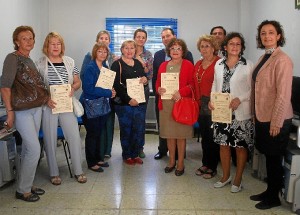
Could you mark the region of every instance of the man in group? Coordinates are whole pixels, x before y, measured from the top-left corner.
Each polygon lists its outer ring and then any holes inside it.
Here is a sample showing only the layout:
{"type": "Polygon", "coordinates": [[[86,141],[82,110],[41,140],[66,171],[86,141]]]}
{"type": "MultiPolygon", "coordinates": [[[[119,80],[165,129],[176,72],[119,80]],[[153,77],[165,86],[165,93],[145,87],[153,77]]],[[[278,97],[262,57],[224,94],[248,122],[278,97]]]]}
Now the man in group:
{"type": "MultiPolygon", "coordinates": [[[[211,35],[215,36],[215,37],[217,40],[220,46],[221,46],[221,45],[224,40],[226,36],[226,31],[223,26],[216,26],[211,29],[210,34],[211,35]]],[[[223,54],[219,49],[218,56],[222,58],[223,56],[223,54]]],[[[221,47],[220,48],[221,50],[221,47]]]]}
{"type": "MultiPolygon", "coordinates": [[[[158,100],[158,96],[156,93],[155,85],[157,78],[158,71],[161,64],[165,61],[170,60],[170,57],[166,55],[166,53],[165,48],[161,50],[157,51],[154,56],[153,67],[153,71],[152,88],[155,95],[155,109],[158,126],[158,131],[159,129],[159,119],[158,100]]],[[[176,36],[173,29],[171,28],[164,28],[161,33],[162,42],[166,48],[171,39],[176,38],[176,36]]],[[[168,150],[167,146],[167,142],[166,139],[159,137],[159,142],[158,153],[153,157],[157,160],[160,159],[164,156],[167,155],[168,150]]],[[[189,50],[187,53],[186,59],[190,61],[194,64],[193,59],[192,53],[189,50]]]]}

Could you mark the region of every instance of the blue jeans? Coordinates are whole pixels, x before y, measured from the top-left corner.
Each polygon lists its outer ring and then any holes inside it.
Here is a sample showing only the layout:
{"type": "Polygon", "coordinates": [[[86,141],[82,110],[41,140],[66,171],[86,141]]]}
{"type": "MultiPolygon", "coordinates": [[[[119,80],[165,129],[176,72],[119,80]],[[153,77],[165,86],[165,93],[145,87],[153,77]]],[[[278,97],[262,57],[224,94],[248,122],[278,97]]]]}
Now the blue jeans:
{"type": "Polygon", "coordinates": [[[120,105],[115,105],[115,110],[118,117],[120,130],[120,138],[122,149],[122,155],[123,159],[134,158],[138,157],[139,150],[143,147],[145,140],[145,126],[146,104],[142,104],[134,107],[128,105],[124,106],[120,105]]]}

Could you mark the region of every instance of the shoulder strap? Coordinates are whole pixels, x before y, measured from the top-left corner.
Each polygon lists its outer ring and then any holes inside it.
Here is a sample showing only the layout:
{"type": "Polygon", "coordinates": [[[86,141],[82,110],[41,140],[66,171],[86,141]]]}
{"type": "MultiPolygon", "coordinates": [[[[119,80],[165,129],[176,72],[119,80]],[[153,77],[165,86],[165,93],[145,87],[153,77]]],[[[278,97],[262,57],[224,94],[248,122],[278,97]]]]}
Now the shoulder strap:
{"type": "Polygon", "coordinates": [[[122,67],[120,61],[118,61],[120,69],[120,84],[122,84],[121,78],[122,72],[122,67]]]}
{"type": "Polygon", "coordinates": [[[62,83],[63,85],[64,83],[64,82],[62,78],[58,72],[56,68],[47,56],[46,58],[47,60],[53,68],[56,73],[61,81],[62,83]]]}

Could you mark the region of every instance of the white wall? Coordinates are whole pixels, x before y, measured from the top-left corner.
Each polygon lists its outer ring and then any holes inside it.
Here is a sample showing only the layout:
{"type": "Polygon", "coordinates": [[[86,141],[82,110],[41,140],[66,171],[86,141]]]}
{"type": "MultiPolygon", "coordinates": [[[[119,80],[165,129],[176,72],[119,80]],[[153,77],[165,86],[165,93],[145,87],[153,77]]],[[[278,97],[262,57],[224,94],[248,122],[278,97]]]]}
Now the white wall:
{"type": "Polygon", "coordinates": [[[58,31],[65,38],[66,46],[66,54],[74,58],[78,67],[80,67],[84,56],[92,47],[95,41],[96,34],[101,30],[105,29],[105,17],[133,17],[138,18],[142,17],[153,18],[178,18],[178,36],[186,41],[189,48],[194,56],[195,60],[198,60],[200,56],[196,46],[196,42],[199,36],[205,33],[209,33],[211,28],[216,25],[222,25],[229,30],[238,30],[239,20],[240,0],[226,0],[226,5],[223,0],[153,0],[149,1],[137,0],[100,0],[73,0],[71,4],[69,0],[51,0],[49,3],[49,29],[58,31]]]}
{"type": "Polygon", "coordinates": [[[286,1],[288,0],[241,0],[242,4],[241,11],[242,22],[241,31],[246,33],[244,34],[248,39],[247,53],[249,54],[249,58],[255,62],[256,62],[260,55],[264,53],[261,49],[256,49],[256,44],[257,26],[264,20],[276,20],[280,22],[284,29],[286,38],[286,45],[282,49],[290,56],[293,61],[294,65],[294,76],[300,76],[300,41],[299,37],[300,33],[300,10],[295,9],[295,0],[286,1]]]}
{"type": "Polygon", "coordinates": [[[0,25],[2,29],[0,39],[1,48],[0,57],[0,75],[2,72],[2,65],[5,57],[9,52],[13,51],[12,33],[15,28],[20,25],[31,25],[34,29],[36,33],[36,44],[34,49],[31,53],[32,59],[37,59],[41,54],[41,50],[44,39],[49,31],[58,31],[64,37],[66,44],[66,54],[74,58],[78,67],[80,68],[84,55],[92,48],[97,32],[105,28],[105,17],[147,17],[178,18],[179,37],[185,39],[196,60],[198,60],[200,56],[196,46],[196,42],[199,36],[210,31],[211,27],[217,25],[223,25],[228,31],[238,31],[242,32],[246,40],[246,57],[255,62],[264,51],[256,49],[256,41],[255,41],[257,25],[266,19],[275,19],[281,22],[285,30],[287,39],[287,43],[283,50],[288,53],[294,63],[294,71],[295,75],[300,76],[300,40],[296,38],[300,33],[300,10],[294,9],[294,0],[189,0],[154,0],[150,1],[136,0],[71,0],[0,0],[1,10],[1,14],[0,25]]]}
{"type": "Polygon", "coordinates": [[[27,25],[32,26],[35,32],[36,36],[36,40],[35,47],[32,51],[30,55],[34,59],[41,55],[42,42],[44,38],[44,32],[48,32],[48,0],[0,0],[1,10],[1,17],[0,21],[1,31],[0,42],[1,46],[0,59],[0,75],[2,72],[3,62],[7,54],[14,51],[13,46],[12,36],[13,32],[17,26],[23,25],[27,25]]]}

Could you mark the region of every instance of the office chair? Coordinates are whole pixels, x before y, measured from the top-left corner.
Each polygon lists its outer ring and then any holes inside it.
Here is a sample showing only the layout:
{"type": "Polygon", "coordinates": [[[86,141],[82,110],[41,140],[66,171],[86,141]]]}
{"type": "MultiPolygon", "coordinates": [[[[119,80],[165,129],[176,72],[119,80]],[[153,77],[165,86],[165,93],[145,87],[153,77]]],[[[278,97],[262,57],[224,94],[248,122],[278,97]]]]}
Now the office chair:
{"type": "MultiPolygon", "coordinates": [[[[73,178],[72,172],[71,170],[70,163],[69,159],[71,158],[70,153],[69,145],[67,141],[66,141],[61,127],[58,127],[57,130],[57,140],[61,140],[64,150],[65,157],[67,162],[70,175],[71,178],[73,178]]],[[[43,135],[43,131],[41,129],[39,132],[39,138],[41,145],[41,156],[39,161],[39,163],[42,157],[43,157],[44,149],[43,135]]]]}

